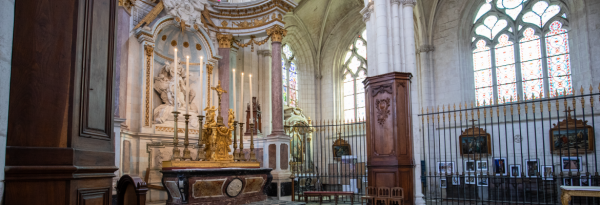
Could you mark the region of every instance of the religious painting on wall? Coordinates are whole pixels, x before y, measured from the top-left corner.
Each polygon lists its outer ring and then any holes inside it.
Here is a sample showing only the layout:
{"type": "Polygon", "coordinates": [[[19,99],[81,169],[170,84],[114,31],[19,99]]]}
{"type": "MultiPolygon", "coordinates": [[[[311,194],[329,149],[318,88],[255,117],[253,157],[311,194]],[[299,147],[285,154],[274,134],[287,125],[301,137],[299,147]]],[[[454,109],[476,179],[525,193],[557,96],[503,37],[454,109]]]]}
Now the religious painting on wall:
{"type": "Polygon", "coordinates": [[[539,174],[539,164],[538,159],[528,159],[526,160],[525,161],[525,177],[537,177],[539,174]]]}
{"type": "Polygon", "coordinates": [[[476,168],[475,161],[469,160],[467,161],[465,161],[465,166],[464,168],[466,172],[475,172],[476,170],[476,168]]]}
{"type": "Polygon", "coordinates": [[[553,180],[553,166],[542,166],[541,173],[542,178],[543,176],[543,180],[553,180]]]}
{"type": "Polygon", "coordinates": [[[460,177],[458,176],[452,176],[452,185],[460,185],[460,177]]]}
{"type": "Polygon", "coordinates": [[[569,171],[576,172],[581,170],[582,158],[583,157],[562,157],[561,159],[561,163],[562,171],[568,172],[569,171]]]}
{"type": "Polygon", "coordinates": [[[490,135],[485,130],[481,128],[474,127],[465,130],[461,134],[459,138],[460,144],[460,149],[461,155],[465,156],[466,155],[470,155],[474,157],[482,156],[486,156],[491,153],[490,139],[490,135]]]}
{"type": "Polygon", "coordinates": [[[488,176],[486,175],[478,175],[477,178],[477,186],[489,186],[488,176]]]}
{"type": "Polygon", "coordinates": [[[465,176],[465,184],[476,184],[475,176],[471,175],[467,176],[465,176]]]}
{"type": "Polygon", "coordinates": [[[510,165],[509,167],[510,177],[515,177],[517,178],[521,177],[521,165],[510,165]]]}
{"type": "MultiPolygon", "coordinates": [[[[550,129],[551,151],[552,153],[562,155],[577,155],[586,154],[594,152],[594,132],[592,126],[587,125],[587,121],[573,119],[569,113],[566,119],[558,123],[558,125],[554,124],[554,128],[550,129]]],[[[567,110],[570,111],[570,108],[567,110]]]]}
{"type": "Polygon", "coordinates": [[[495,175],[500,176],[506,176],[507,174],[507,169],[506,158],[493,158],[493,162],[494,170],[495,175]]]}
{"type": "Polygon", "coordinates": [[[454,171],[454,162],[438,162],[438,173],[446,174],[447,173],[453,173],[454,171]]]}
{"type": "Polygon", "coordinates": [[[477,166],[477,170],[480,171],[487,171],[488,169],[488,162],[486,161],[477,161],[476,166],[477,166]]]}
{"type": "Polygon", "coordinates": [[[351,148],[349,143],[341,138],[341,136],[338,136],[338,138],[334,143],[332,146],[332,150],[334,159],[339,160],[340,160],[342,156],[347,155],[351,155],[351,148]]]}

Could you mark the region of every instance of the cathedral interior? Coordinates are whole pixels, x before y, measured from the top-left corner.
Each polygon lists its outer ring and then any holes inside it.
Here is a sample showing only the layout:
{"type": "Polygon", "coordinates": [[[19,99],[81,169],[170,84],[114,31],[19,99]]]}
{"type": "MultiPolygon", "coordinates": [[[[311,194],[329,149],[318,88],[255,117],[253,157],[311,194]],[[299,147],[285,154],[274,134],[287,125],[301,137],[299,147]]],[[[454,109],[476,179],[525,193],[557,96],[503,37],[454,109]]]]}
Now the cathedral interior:
{"type": "Polygon", "coordinates": [[[0,0],[0,155],[0,204],[154,205],[285,204],[384,204],[388,205],[507,204],[600,204],[600,179],[595,124],[600,125],[600,65],[593,60],[600,52],[600,0],[52,0],[0,0]]]}

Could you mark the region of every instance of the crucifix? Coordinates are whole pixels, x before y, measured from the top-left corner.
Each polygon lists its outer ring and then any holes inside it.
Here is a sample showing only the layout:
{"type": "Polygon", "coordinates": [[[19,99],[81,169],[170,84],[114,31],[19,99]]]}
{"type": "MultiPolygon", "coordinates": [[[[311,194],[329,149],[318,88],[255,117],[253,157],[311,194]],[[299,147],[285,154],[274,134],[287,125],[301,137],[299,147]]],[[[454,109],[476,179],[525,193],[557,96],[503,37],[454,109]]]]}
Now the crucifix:
{"type": "Polygon", "coordinates": [[[571,110],[570,106],[566,108],[568,109],[564,111],[562,111],[566,113],[568,119],[569,119],[573,118],[571,116],[571,112],[575,111],[573,110],[571,110]]]}
{"type": "Polygon", "coordinates": [[[216,87],[212,87],[211,89],[216,91],[218,95],[218,111],[220,117],[221,113],[220,115],[221,112],[221,96],[223,93],[227,93],[227,91],[222,89],[221,85],[221,81],[219,79],[218,84],[216,87]]]}
{"type": "Polygon", "coordinates": [[[473,127],[475,127],[475,124],[474,123],[478,120],[471,119],[473,120],[468,120],[472,122],[473,127]]]}

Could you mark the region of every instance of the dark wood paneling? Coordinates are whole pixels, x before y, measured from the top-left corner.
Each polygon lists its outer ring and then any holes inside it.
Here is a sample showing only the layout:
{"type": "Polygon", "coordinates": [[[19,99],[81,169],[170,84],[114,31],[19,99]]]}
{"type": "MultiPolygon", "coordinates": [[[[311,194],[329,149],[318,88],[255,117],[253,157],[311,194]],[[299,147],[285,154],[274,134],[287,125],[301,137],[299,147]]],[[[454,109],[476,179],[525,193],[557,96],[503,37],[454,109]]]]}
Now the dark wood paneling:
{"type": "Polygon", "coordinates": [[[6,188],[4,196],[4,204],[9,205],[52,204],[61,205],[68,204],[69,198],[68,200],[69,195],[65,193],[65,190],[68,194],[69,185],[68,187],[68,181],[65,180],[61,181],[57,180],[55,181],[32,181],[18,182],[6,181],[5,184],[6,188]]]}
{"type": "Polygon", "coordinates": [[[409,204],[412,204],[414,199],[414,161],[411,118],[410,87],[411,73],[398,73],[396,72],[377,76],[369,77],[365,80],[367,117],[367,165],[369,169],[369,186],[384,187],[402,187],[406,194],[405,198],[409,204]]]}
{"type": "Polygon", "coordinates": [[[111,195],[110,192],[110,188],[81,188],[77,190],[78,205],[109,205],[111,200],[110,199],[111,195]]]}

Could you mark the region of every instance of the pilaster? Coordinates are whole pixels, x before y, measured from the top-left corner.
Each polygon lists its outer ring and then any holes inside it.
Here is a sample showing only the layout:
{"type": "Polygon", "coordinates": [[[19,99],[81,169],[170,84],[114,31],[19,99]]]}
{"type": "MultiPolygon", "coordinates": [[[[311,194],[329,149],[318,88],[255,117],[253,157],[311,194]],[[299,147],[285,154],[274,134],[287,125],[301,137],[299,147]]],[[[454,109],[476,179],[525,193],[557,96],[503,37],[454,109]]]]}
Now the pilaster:
{"type": "Polygon", "coordinates": [[[219,55],[223,58],[219,59],[218,68],[218,72],[219,76],[218,78],[221,84],[223,90],[227,91],[227,94],[222,95],[221,100],[221,105],[220,103],[221,109],[219,115],[223,117],[223,123],[228,125],[228,118],[227,118],[230,107],[229,105],[230,103],[229,97],[232,93],[229,88],[231,72],[230,63],[230,53],[231,47],[233,40],[232,34],[217,34],[217,39],[219,46],[219,55]]]}

